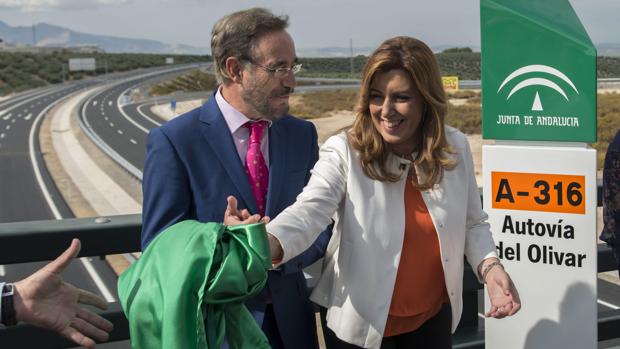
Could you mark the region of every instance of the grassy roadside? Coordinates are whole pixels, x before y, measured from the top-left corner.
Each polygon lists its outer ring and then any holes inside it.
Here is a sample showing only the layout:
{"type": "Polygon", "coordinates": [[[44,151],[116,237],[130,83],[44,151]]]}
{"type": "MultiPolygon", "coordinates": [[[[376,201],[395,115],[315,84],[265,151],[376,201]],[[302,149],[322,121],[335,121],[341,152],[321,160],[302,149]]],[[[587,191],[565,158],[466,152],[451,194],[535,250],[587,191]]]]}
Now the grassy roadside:
{"type": "MultiPolygon", "coordinates": [[[[291,113],[301,118],[310,119],[328,116],[328,114],[344,110],[350,111],[354,109],[357,99],[357,89],[347,89],[345,90],[310,92],[298,95],[291,105],[291,113]]],[[[460,130],[466,134],[481,134],[481,105],[480,92],[472,91],[460,91],[449,96],[452,102],[449,106],[446,123],[460,130]]],[[[598,94],[597,124],[598,142],[591,144],[598,151],[598,167],[601,168],[607,148],[615,133],[620,127],[620,93],[610,93],[598,94]]]]}

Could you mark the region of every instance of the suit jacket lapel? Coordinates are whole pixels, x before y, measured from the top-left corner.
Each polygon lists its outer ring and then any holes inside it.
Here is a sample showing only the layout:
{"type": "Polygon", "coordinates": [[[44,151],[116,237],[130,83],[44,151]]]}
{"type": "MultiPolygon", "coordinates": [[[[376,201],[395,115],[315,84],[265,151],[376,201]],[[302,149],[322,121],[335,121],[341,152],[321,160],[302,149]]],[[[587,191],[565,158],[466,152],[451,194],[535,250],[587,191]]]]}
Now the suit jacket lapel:
{"type": "Polygon", "coordinates": [[[284,181],[286,172],[286,148],[287,142],[286,133],[281,122],[275,121],[269,129],[269,149],[270,155],[269,178],[269,184],[267,198],[266,215],[274,215],[284,181]]]}
{"type": "Polygon", "coordinates": [[[256,203],[250,188],[243,164],[240,160],[229,129],[219,108],[215,100],[215,96],[213,94],[208,102],[202,107],[200,116],[202,132],[205,139],[219,159],[241,196],[237,198],[252,214],[257,212],[256,203]]]}

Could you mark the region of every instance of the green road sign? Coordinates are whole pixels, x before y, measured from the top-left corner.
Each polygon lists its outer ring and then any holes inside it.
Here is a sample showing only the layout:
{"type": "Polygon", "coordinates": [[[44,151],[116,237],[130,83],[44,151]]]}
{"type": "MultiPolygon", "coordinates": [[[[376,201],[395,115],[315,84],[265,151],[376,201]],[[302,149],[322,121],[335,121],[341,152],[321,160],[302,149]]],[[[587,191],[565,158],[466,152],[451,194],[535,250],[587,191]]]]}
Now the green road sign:
{"type": "Polygon", "coordinates": [[[596,50],[568,0],[481,0],[481,31],[482,47],[483,139],[596,142],[596,50]]]}

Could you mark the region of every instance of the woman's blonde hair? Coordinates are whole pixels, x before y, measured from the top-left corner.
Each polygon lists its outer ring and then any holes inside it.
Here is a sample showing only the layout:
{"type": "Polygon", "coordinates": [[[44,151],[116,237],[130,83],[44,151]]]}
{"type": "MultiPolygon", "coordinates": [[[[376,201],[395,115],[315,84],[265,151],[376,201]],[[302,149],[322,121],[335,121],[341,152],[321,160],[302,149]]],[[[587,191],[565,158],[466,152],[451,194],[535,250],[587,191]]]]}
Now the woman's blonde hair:
{"type": "Polygon", "coordinates": [[[384,41],[370,56],[363,69],[359,100],[356,110],[356,117],[348,136],[352,145],[359,153],[363,171],[368,177],[381,181],[397,182],[402,174],[389,172],[387,162],[391,149],[374,126],[369,109],[369,92],[374,77],[379,73],[384,73],[394,69],[401,69],[409,73],[410,77],[423,99],[423,114],[419,127],[421,127],[421,139],[417,149],[418,153],[414,163],[423,171],[420,182],[413,181],[418,189],[428,189],[441,180],[444,169],[453,169],[457,161],[450,155],[454,152],[447,142],[444,127],[444,121],[447,110],[447,103],[436,58],[428,46],[421,41],[410,37],[399,36],[384,41]]]}

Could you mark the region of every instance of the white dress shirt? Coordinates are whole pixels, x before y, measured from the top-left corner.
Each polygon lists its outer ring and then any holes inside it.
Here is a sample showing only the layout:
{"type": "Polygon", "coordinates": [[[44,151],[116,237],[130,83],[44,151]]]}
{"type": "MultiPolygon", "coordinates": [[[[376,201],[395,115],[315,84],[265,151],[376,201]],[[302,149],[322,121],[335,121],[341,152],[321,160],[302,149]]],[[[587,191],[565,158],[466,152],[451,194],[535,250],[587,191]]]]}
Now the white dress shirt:
{"type": "MultiPolygon", "coordinates": [[[[242,126],[252,120],[237,110],[225,100],[221,93],[221,86],[215,94],[216,102],[224,118],[233,138],[236,149],[241,161],[245,165],[246,156],[249,145],[250,130],[242,126]]],[[[269,132],[264,132],[261,144],[261,151],[265,160],[267,167],[269,167],[269,132]]],[[[271,122],[267,120],[270,126],[271,126],[271,122]]]]}

